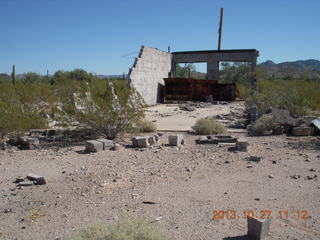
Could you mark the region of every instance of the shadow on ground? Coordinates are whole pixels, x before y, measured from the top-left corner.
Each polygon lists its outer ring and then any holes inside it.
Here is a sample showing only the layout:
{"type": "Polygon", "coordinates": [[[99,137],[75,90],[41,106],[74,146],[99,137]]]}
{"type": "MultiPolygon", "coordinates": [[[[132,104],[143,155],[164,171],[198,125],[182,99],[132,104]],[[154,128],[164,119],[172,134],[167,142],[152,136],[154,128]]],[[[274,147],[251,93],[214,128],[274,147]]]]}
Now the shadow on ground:
{"type": "Polygon", "coordinates": [[[255,239],[247,235],[243,235],[241,236],[227,237],[226,237],[221,240],[253,240],[255,239]]]}

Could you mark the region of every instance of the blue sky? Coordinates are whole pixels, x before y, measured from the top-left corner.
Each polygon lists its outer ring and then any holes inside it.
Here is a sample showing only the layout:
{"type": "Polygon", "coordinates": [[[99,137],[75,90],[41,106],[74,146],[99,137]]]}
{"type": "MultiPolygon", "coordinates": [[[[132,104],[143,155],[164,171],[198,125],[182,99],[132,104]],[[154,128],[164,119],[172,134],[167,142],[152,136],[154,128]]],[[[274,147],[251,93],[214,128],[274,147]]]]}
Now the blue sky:
{"type": "Polygon", "coordinates": [[[12,64],[16,64],[16,71],[20,73],[33,71],[45,75],[47,68],[51,74],[60,69],[68,71],[78,67],[97,74],[121,74],[128,71],[134,60],[135,54],[125,57],[121,56],[139,51],[141,44],[164,50],[170,45],[172,51],[207,50],[217,48],[218,30],[220,7],[224,7],[224,15],[222,45],[222,49],[236,49],[257,48],[260,52],[259,63],[269,59],[278,62],[305,59],[320,59],[320,0],[214,0],[73,0],[0,0],[0,27],[1,31],[0,44],[0,72],[10,73],[12,64]]]}

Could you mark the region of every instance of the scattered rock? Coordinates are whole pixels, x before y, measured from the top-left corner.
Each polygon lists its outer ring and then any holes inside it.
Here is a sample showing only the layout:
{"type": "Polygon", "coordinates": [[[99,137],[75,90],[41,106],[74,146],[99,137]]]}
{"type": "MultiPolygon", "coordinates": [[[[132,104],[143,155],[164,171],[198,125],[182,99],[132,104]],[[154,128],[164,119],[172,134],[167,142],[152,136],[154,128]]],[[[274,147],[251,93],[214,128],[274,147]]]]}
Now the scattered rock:
{"type": "Polygon", "coordinates": [[[93,140],[88,140],[90,141],[86,141],[85,147],[85,151],[88,152],[97,152],[103,150],[103,143],[101,141],[93,140]]]}
{"type": "Polygon", "coordinates": [[[289,176],[293,179],[299,179],[301,176],[297,174],[296,174],[289,176]]]}
{"type": "Polygon", "coordinates": [[[46,182],[43,176],[41,176],[33,174],[28,174],[27,176],[27,180],[28,179],[35,182],[36,185],[45,185],[46,183],[46,182]]]}
{"type": "Polygon", "coordinates": [[[263,157],[251,156],[249,157],[249,161],[258,162],[260,162],[262,158],[263,157]]]}
{"type": "Polygon", "coordinates": [[[34,182],[29,180],[28,180],[18,183],[18,186],[23,186],[21,187],[26,186],[33,186],[34,184],[34,182]]]}
{"type": "Polygon", "coordinates": [[[310,130],[313,130],[309,127],[294,127],[291,132],[292,135],[295,136],[307,136],[311,135],[312,131],[310,130]]]}

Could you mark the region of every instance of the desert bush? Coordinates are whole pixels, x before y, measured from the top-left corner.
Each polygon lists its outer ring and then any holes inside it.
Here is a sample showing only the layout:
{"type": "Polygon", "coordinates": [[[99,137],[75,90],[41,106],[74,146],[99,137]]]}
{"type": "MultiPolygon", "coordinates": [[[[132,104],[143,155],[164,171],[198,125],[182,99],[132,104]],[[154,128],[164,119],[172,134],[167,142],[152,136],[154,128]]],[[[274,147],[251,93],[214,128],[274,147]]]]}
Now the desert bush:
{"type": "Polygon", "coordinates": [[[319,110],[320,108],[320,81],[294,80],[272,80],[260,79],[258,82],[256,91],[253,92],[253,94],[249,94],[249,90],[245,89],[244,87],[240,87],[240,91],[248,103],[252,103],[257,105],[261,113],[265,112],[269,107],[288,110],[291,116],[296,117],[308,114],[310,111],[319,110]]]}
{"type": "Polygon", "coordinates": [[[201,135],[210,134],[219,134],[227,132],[225,126],[218,122],[212,119],[199,119],[193,127],[193,128],[196,133],[197,134],[201,135]]]}
{"type": "Polygon", "coordinates": [[[0,83],[0,139],[9,134],[14,135],[20,135],[29,130],[33,128],[43,128],[47,127],[47,120],[43,115],[43,111],[48,110],[48,104],[50,96],[48,86],[44,86],[36,84],[26,84],[22,82],[17,82],[14,86],[10,82],[0,83]]]}
{"type": "Polygon", "coordinates": [[[100,224],[92,226],[82,230],[78,235],[71,238],[68,240],[168,240],[169,238],[164,235],[156,225],[146,222],[147,221],[131,218],[122,218],[118,223],[109,225],[105,224],[100,224]]]}
{"type": "Polygon", "coordinates": [[[113,139],[119,134],[123,132],[141,119],[144,115],[144,109],[145,105],[141,96],[133,89],[122,83],[113,83],[109,81],[96,79],[90,83],[86,82],[73,81],[71,86],[62,88],[61,87],[57,93],[61,98],[61,104],[60,109],[57,109],[58,119],[63,125],[95,129],[94,130],[109,139],[113,139]]]}
{"type": "Polygon", "coordinates": [[[150,121],[144,119],[139,121],[138,121],[136,125],[136,127],[138,131],[139,132],[144,133],[155,132],[157,131],[157,127],[156,124],[150,121]]]}

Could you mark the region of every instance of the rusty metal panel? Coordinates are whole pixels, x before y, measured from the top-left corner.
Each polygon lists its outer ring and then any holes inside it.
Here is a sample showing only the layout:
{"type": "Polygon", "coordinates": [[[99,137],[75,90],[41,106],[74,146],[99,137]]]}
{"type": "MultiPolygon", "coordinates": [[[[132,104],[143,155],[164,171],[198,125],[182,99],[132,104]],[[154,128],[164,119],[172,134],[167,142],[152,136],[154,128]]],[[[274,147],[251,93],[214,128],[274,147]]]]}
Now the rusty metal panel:
{"type": "Polygon", "coordinates": [[[218,81],[214,80],[188,79],[190,78],[164,78],[165,84],[165,101],[172,100],[185,100],[206,101],[206,96],[212,95],[213,100],[220,100],[231,101],[236,99],[237,95],[237,89],[235,84],[219,84],[218,81]]]}

